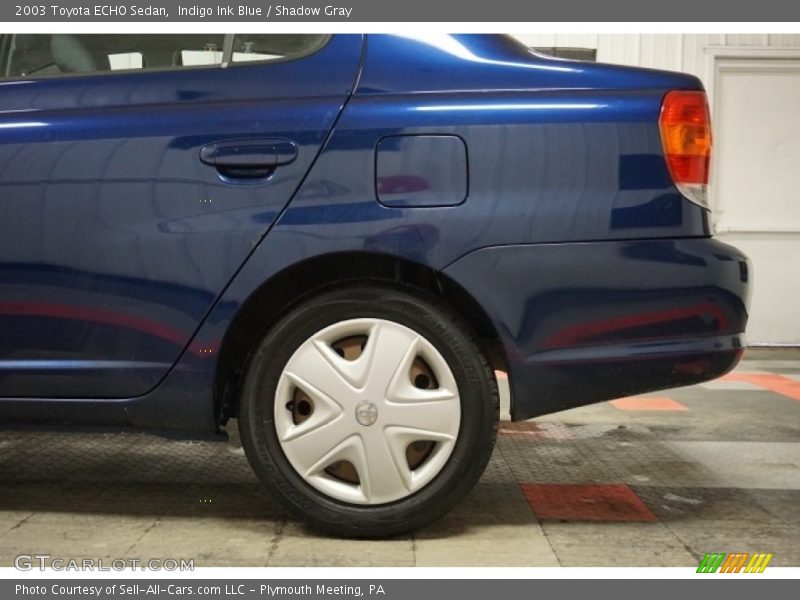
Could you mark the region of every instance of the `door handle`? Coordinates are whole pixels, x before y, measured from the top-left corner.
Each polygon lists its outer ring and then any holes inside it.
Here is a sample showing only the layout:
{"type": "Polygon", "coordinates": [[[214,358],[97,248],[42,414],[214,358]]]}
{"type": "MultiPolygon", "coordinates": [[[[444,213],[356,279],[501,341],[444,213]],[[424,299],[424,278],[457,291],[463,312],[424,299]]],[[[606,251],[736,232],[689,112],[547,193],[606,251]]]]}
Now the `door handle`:
{"type": "Polygon", "coordinates": [[[268,177],[278,167],[292,163],[297,158],[298,149],[295,143],[287,139],[276,138],[272,139],[257,139],[231,140],[213,143],[200,148],[200,160],[207,165],[213,166],[224,176],[231,178],[244,178],[251,179],[268,177]]]}

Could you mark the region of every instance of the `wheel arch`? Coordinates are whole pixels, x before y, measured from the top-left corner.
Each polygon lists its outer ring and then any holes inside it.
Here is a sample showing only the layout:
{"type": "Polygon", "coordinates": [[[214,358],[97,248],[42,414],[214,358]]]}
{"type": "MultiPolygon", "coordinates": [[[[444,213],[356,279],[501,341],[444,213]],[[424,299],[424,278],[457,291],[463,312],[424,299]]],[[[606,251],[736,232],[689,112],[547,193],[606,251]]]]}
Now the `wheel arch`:
{"type": "Polygon", "coordinates": [[[214,401],[215,415],[221,425],[237,415],[239,393],[245,368],[250,354],[272,325],[293,305],[305,297],[336,285],[366,280],[408,287],[433,295],[471,324],[477,341],[493,369],[507,371],[507,357],[498,333],[488,314],[470,293],[448,276],[425,265],[392,255],[373,252],[359,251],[328,254],[307,259],[285,268],[262,283],[238,309],[222,341],[215,377],[214,401]]]}

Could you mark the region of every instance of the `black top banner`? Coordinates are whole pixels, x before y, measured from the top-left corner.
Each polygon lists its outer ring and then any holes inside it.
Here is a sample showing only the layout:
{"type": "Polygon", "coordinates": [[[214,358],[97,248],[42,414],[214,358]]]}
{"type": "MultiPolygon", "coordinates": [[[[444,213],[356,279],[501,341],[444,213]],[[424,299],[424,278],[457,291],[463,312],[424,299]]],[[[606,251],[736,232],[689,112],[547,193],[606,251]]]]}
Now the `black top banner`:
{"type": "Polygon", "coordinates": [[[280,3],[261,0],[164,0],[153,2],[136,0],[117,2],[95,2],[83,0],[13,0],[0,4],[0,20],[10,22],[92,22],[96,21],[143,22],[229,21],[235,22],[574,22],[800,22],[800,2],[793,0],[641,0],[335,0],[286,0],[280,3]]]}

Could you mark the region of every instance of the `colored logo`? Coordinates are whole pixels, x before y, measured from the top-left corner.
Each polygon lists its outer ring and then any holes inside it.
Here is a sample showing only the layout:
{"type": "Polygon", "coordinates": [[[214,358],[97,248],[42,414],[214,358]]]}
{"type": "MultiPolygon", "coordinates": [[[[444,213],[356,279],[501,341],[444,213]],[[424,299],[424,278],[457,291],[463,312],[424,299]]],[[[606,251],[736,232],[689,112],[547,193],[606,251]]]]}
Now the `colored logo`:
{"type": "Polygon", "coordinates": [[[774,555],[770,553],[709,553],[704,556],[697,569],[696,573],[763,573],[774,555]]]}

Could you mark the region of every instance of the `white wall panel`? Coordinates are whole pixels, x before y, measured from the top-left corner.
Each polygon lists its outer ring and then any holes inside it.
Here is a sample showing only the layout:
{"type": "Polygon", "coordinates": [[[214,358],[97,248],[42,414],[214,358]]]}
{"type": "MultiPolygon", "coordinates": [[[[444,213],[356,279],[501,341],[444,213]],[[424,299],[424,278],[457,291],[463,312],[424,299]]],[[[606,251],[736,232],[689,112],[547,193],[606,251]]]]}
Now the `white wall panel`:
{"type": "Polygon", "coordinates": [[[598,37],[597,60],[603,62],[635,66],[640,64],[640,46],[641,36],[637,35],[602,34],[598,37]]]}
{"type": "Polygon", "coordinates": [[[640,43],[639,64],[654,68],[672,70],[679,70],[683,68],[683,41],[682,36],[662,34],[644,34],[640,36],[641,41],[640,43]]]}
{"type": "Polygon", "coordinates": [[[800,46],[800,35],[796,34],[768,34],[768,45],[772,47],[796,47],[800,46]]]}
{"type": "Polygon", "coordinates": [[[728,46],[769,46],[769,38],[768,34],[726,34],[725,45],[728,46]]]}
{"type": "MultiPolygon", "coordinates": [[[[716,104],[717,112],[715,124],[721,129],[714,147],[714,159],[720,172],[714,187],[715,196],[723,203],[718,210],[718,224],[740,230],[767,230],[779,224],[782,229],[800,233],[800,204],[798,200],[800,183],[800,60],[775,60],[767,61],[728,59],[720,61],[717,72],[716,90],[718,97],[716,104]]],[[[800,264],[796,270],[800,276],[800,264]]]]}

